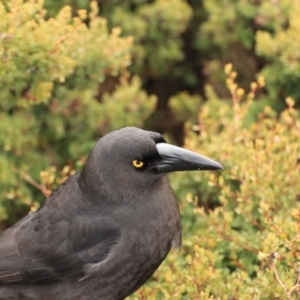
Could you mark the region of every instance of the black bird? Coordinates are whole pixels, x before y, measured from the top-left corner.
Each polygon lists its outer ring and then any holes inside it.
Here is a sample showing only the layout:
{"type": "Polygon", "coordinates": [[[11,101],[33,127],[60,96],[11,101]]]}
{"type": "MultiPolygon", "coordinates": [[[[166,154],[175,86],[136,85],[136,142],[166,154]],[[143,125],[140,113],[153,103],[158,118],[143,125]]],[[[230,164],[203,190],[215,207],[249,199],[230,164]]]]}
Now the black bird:
{"type": "Polygon", "coordinates": [[[32,299],[55,300],[71,299],[85,300],[122,300],[139,288],[154,272],[165,258],[173,244],[179,247],[181,239],[180,218],[178,206],[173,191],[164,175],[169,172],[188,170],[223,170],[222,166],[214,161],[187,150],[167,144],[162,135],[132,127],[110,132],[97,142],[82,170],[69,178],[50,196],[39,210],[26,216],[16,224],[2,233],[0,237],[0,299],[32,299]]]}

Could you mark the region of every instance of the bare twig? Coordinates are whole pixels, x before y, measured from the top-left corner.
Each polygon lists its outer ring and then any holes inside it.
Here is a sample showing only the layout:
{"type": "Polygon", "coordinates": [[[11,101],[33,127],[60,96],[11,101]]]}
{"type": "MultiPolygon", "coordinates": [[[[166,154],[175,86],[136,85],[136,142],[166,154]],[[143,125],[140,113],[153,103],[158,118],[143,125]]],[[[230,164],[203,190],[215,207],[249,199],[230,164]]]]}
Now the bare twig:
{"type": "Polygon", "coordinates": [[[289,300],[290,298],[291,300],[290,295],[288,289],[287,289],[281,280],[278,273],[277,269],[275,265],[274,260],[273,260],[271,264],[271,269],[273,270],[275,277],[277,281],[283,289],[285,292],[289,300]]]}
{"type": "Polygon", "coordinates": [[[45,197],[48,197],[52,192],[52,191],[48,189],[44,186],[36,181],[28,174],[16,168],[14,168],[15,173],[16,172],[24,179],[33,186],[35,187],[42,192],[45,197]]]}
{"type": "Polygon", "coordinates": [[[272,269],[274,274],[277,281],[283,289],[285,292],[287,296],[287,299],[291,300],[292,299],[292,295],[295,291],[295,290],[300,288],[300,273],[298,269],[297,271],[298,275],[297,276],[297,281],[295,285],[290,289],[288,290],[284,284],[281,280],[278,273],[277,268],[276,268],[274,260],[275,256],[274,256],[271,262],[271,269],[272,269]]]}
{"type": "Polygon", "coordinates": [[[295,290],[300,288],[300,270],[298,266],[297,271],[297,282],[289,291],[289,296],[291,297],[293,293],[295,290]]]}

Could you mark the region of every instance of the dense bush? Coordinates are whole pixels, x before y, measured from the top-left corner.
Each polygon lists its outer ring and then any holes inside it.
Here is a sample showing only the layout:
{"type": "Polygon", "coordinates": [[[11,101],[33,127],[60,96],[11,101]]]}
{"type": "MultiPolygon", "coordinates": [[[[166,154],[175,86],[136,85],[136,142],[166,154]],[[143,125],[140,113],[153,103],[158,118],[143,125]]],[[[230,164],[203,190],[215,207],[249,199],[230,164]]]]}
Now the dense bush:
{"type": "MultiPolygon", "coordinates": [[[[162,130],[171,133],[177,137],[180,120],[173,116],[172,121],[167,120],[169,114],[166,104],[172,96],[185,90],[199,94],[206,99],[205,83],[212,85],[218,96],[223,98],[228,97],[224,75],[222,70],[225,63],[232,61],[239,74],[238,82],[244,89],[248,89],[255,76],[259,73],[264,75],[268,84],[265,90],[257,97],[280,112],[285,106],[283,99],[288,96],[292,96],[299,107],[300,96],[298,86],[300,73],[299,66],[299,0],[290,0],[271,2],[267,0],[254,1],[242,0],[175,0],[169,1],[133,0],[123,1],[119,0],[111,1],[98,0],[102,16],[107,19],[109,27],[119,26],[123,28],[123,36],[133,35],[135,41],[132,52],[133,58],[130,70],[140,75],[144,88],[151,94],[156,94],[158,98],[158,108],[159,114],[149,123],[151,128],[162,130]]],[[[49,11],[49,16],[54,15],[59,8],[66,4],[70,4],[75,15],[77,8],[87,8],[90,0],[66,0],[59,2],[51,0],[45,0],[45,4],[49,11]]]]}
{"type": "MultiPolygon", "coordinates": [[[[120,85],[113,94],[103,94],[102,105],[99,101],[99,86],[108,75],[113,76],[123,73],[130,62],[129,51],[133,39],[120,37],[121,28],[114,28],[110,33],[107,28],[105,19],[99,17],[96,2],[91,2],[91,12],[79,11],[77,17],[72,17],[70,7],[64,7],[56,17],[45,20],[45,12],[41,1],[9,1],[8,6],[0,5],[1,28],[0,49],[1,53],[0,68],[0,84],[1,90],[0,117],[1,121],[0,134],[1,151],[0,156],[0,219],[14,222],[20,212],[29,210],[24,205],[35,209],[44,197],[33,185],[39,178],[40,171],[52,165],[61,168],[65,164],[78,160],[88,153],[97,138],[107,131],[128,123],[137,126],[142,126],[144,121],[151,113],[155,104],[155,99],[146,95],[140,88],[139,78],[135,78],[130,83],[125,77],[120,79],[120,85]],[[123,117],[112,122],[116,114],[123,117]],[[130,114],[122,114],[127,109],[130,114]]],[[[47,189],[41,190],[47,195],[47,189]]]]}
{"type": "Polygon", "coordinates": [[[268,88],[271,98],[275,100],[278,95],[283,96],[291,96],[295,98],[299,106],[300,98],[300,91],[295,87],[299,84],[300,78],[299,54],[300,38],[299,34],[300,26],[300,21],[299,17],[300,9],[300,5],[299,1],[284,1],[274,7],[272,5],[269,1],[264,1],[259,14],[265,19],[266,24],[270,29],[267,31],[257,31],[256,36],[256,50],[257,54],[262,56],[272,62],[264,67],[262,72],[268,80],[268,88]]]}
{"type": "MultiPolygon", "coordinates": [[[[300,286],[299,277],[298,253],[300,245],[299,233],[300,211],[300,183],[299,179],[300,163],[299,159],[300,149],[300,116],[298,111],[293,108],[294,102],[290,97],[286,99],[288,107],[279,116],[270,107],[266,107],[261,113],[257,122],[249,124],[248,115],[253,104],[253,91],[243,97],[243,89],[238,89],[234,81],[235,73],[227,66],[228,79],[227,83],[232,95],[233,103],[226,103],[218,99],[209,87],[207,92],[210,96],[208,102],[200,109],[198,134],[187,126],[186,147],[192,150],[206,155],[222,162],[226,170],[220,174],[204,174],[187,173],[172,175],[172,184],[176,190],[186,194],[181,203],[183,223],[183,248],[181,252],[174,251],[155,275],[153,280],[139,291],[131,299],[297,299],[300,286]]],[[[252,89],[257,87],[259,83],[252,83],[252,89]]]]}
{"type": "Polygon", "coordinates": [[[300,77],[299,62],[299,53],[298,49],[300,44],[299,33],[300,28],[299,13],[300,6],[298,0],[293,0],[270,2],[269,0],[253,1],[241,0],[237,1],[233,0],[203,0],[204,5],[208,18],[199,29],[199,38],[197,42],[198,46],[204,50],[210,50],[211,55],[206,67],[209,75],[218,89],[223,77],[219,75],[224,62],[229,61],[233,62],[242,77],[240,81],[245,89],[255,73],[259,71],[266,76],[269,104],[278,109],[284,107],[282,99],[290,95],[299,103],[300,95],[297,86],[300,77]]]}
{"type": "Polygon", "coordinates": [[[97,2],[85,0],[45,1],[45,11],[42,1],[5,0],[0,5],[0,123],[0,212],[1,228],[7,227],[30,210],[37,209],[46,196],[70,175],[82,166],[96,139],[111,130],[128,125],[166,129],[168,140],[185,141],[185,147],[220,161],[225,167],[224,173],[180,173],[169,176],[181,206],[184,244],[180,252],[173,251],[166,261],[146,286],[129,299],[299,299],[299,273],[298,260],[300,212],[300,156],[299,78],[300,68],[298,53],[300,31],[299,0],[271,1],[217,0],[179,0],[165,1],[161,0],[99,1],[102,17],[99,16],[97,2]],[[230,63],[222,70],[226,61],[233,61],[240,74],[233,72],[230,63]]]}

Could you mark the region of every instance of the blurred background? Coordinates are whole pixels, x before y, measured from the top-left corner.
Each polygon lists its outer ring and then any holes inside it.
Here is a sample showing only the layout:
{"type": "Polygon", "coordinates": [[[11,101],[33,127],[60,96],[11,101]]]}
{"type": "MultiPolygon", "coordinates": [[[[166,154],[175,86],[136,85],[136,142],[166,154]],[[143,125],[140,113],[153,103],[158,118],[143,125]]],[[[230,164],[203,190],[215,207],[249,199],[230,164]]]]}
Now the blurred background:
{"type": "Polygon", "coordinates": [[[222,173],[183,173],[173,174],[169,177],[181,207],[184,236],[182,252],[173,252],[148,284],[130,298],[132,299],[298,299],[299,295],[300,187],[299,173],[300,169],[300,0],[100,0],[96,1],[82,0],[1,0],[0,7],[0,228],[3,230],[31,211],[35,211],[59,184],[82,167],[89,152],[97,140],[107,132],[127,126],[134,126],[163,133],[168,141],[208,156],[222,163],[226,170],[222,173]]]}

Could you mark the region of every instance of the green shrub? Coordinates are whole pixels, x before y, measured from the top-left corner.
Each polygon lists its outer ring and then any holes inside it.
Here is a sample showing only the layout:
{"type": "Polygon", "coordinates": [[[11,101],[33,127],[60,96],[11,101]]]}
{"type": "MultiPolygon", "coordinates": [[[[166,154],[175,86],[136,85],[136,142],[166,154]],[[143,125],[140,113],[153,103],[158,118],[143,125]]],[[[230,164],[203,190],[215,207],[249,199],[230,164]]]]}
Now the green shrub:
{"type": "Polygon", "coordinates": [[[240,81],[244,88],[249,88],[244,85],[249,83],[258,71],[267,79],[268,104],[280,111],[285,107],[282,99],[288,96],[292,96],[298,104],[300,100],[300,93],[298,87],[300,75],[299,54],[299,47],[300,43],[299,36],[300,27],[299,14],[300,9],[298,0],[279,1],[275,3],[265,0],[257,1],[237,0],[203,0],[204,8],[207,14],[207,20],[200,26],[197,41],[198,47],[210,57],[205,66],[208,76],[220,94],[224,94],[222,87],[224,78],[221,72],[224,63],[229,61],[233,62],[237,69],[242,75],[240,81]]]}
{"type": "Polygon", "coordinates": [[[42,5],[42,1],[26,1],[16,0],[8,2],[7,6],[0,4],[1,29],[0,46],[1,55],[0,66],[0,118],[1,122],[0,131],[0,217],[2,221],[9,219],[9,223],[2,223],[4,227],[14,222],[23,214],[28,211],[28,206],[35,209],[51,189],[39,185],[40,172],[52,165],[59,171],[67,163],[76,168],[76,159],[82,165],[83,156],[87,155],[94,144],[96,139],[108,130],[127,125],[143,126],[143,122],[154,109],[155,99],[146,95],[141,89],[138,77],[129,82],[127,78],[126,68],[130,63],[129,51],[132,43],[132,38],[120,38],[121,28],[114,28],[110,33],[106,25],[106,20],[98,16],[98,9],[95,2],[91,2],[90,12],[80,10],[77,17],[72,17],[70,7],[66,6],[53,18],[45,19],[46,12],[42,5]],[[113,93],[104,95],[101,103],[99,100],[99,86],[107,77],[120,75],[120,83],[113,93]],[[124,114],[126,110],[131,114],[124,114]]]}
{"type": "Polygon", "coordinates": [[[258,31],[256,34],[256,50],[258,54],[271,62],[261,71],[267,79],[268,83],[268,90],[272,99],[276,99],[278,95],[283,96],[292,96],[299,104],[300,100],[300,92],[298,88],[300,80],[300,67],[299,60],[300,56],[299,52],[300,42],[300,37],[299,33],[300,29],[300,21],[299,17],[300,11],[300,5],[299,1],[281,1],[279,5],[274,6],[268,1],[264,1],[260,10],[260,14],[266,24],[271,30],[267,31],[258,31]]]}
{"type": "Polygon", "coordinates": [[[182,49],[183,43],[181,37],[182,32],[186,29],[188,23],[192,16],[192,11],[189,5],[184,0],[173,0],[169,1],[157,0],[150,3],[138,3],[137,8],[133,10],[131,5],[121,5],[124,1],[118,1],[120,5],[113,4],[111,8],[111,15],[106,14],[112,25],[122,27],[125,35],[133,35],[135,40],[133,51],[133,72],[144,75],[147,71],[147,77],[156,78],[169,73],[173,68],[176,63],[184,59],[184,55],[182,49]]]}
{"type": "MultiPolygon", "coordinates": [[[[183,230],[183,249],[179,252],[174,251],[148,284],[129,299],[288,299],[297,299],[300,286],[297,282],[299,275],[298,257],[299,241],[300,201],[299,161],[300,145],[300,116],[298,111],[293,108],[294,103],[290,97],[286,99],[288,108],[278,115],[268,106],[261,113],[257,122],[249,124],[247,117],[250,108],[253,104],[253,91],[246,95],[234,83],[235,74],[227,66],[228,79],[227,83],[232,95],[233,103],[228,103],[216,98],[212,91],[207,91],[211,96],[207,103],[200,109],[198,135],[189,127],[187,128],[186,147],[220,161],[224,165],[225,171],[221,173],[178,173],[171,177],[173,186],[179,196],[184,190],[187,194],[181,203],[183,230]]],[[[252,83],[252,89],[260,84],[252,83]]]]}
{"type": "MultiPolygon", "coordinates": [[[[158,101],[167,101],[167,99],[162,99],[166,92],[169,96],[179,91],[188,89],[193,92],[202,93],[205,97],[204,85],[208,82],[212,85],[217,94],[223,97],[228,95],[224,84],[225,78],[222,72],[223,65],[229,61],[233,62],[240,75],[239,82],[243,88],[247,89],[254,76],[259,72],[264,75],[268,82],[267,91],[268,97],[258,96],[278,111],[284,109],[285,105],[283,99],[288,96],[293,97],[298,104],[300,97],[298,86],[299,78],[299,5],[299,0],[287,0],[274,3],[267,0],[256,1],[240,0],[183,0],[161,1],[138,0],[122,1],[99,1],[102,15],[107,18],[109,27],[122,26],[124,36],[133,36],[135,41],[132,49],[133,59],[131,70],[142,78],[143,84],[151,92],[155,91],[159,97],[158,101]],[[172,88],[168,92],[156,88],[165,81],[171,83],[172,88]]],[[[45,5],[50,11],[50,17],[61,7],[67,4],[71,6],[74,14],[78,8],[87,8],[90,0],[68,0],[60,1],[46,0],[45,5]]]]}
{"type": "MultiPolygon", "coordinates": [[[[220,96],[219,84],[205,86],[204,94],[207,99],[204,105],[201,97],[182,90],[169,99],[169,107],[180,122],[185,122],[185,147],[220,161],[225,166],[225,171],[216,173],[177,173],[169,177],[180,202],[184,238],[182,250],[172,252],[153,278],[129,299],[299,299],[299,269],[298,262],[300,209],[299,154],[300,116],[290,95],[299,101],[297,48],[299,37],[299,0],[280,1],[271,6],[267,0],[255,4],[245,0],[203,1],[207,19],[202,26],[199,21],[199,2],[195,1],[149,1],[107,2],[103,4],[108,21],[98,16],[98,7],[91,1],[90,13],[73,9],[87,6],[88,1],[72,1],[73,7],[65,7],[55,16],[59,4],[47,0],[52,17],[48,17],[41,1],[11,0],[0,6],[0,59],[0,148],[0,211],[1,227],[5,228],[30,210],[36,210],[47,195],[83,164],[96,139],[111,130],[128,125],[143,127],[155,109],[157,97],[147,95],[141,88],[146,79],[159,80],[165,76],[193,83],[185,86],[202,85],[206,81],[215,83],[214,77],[228,87],[232,102],[220,96]],[[223,61],[235,56],[251,83],[258,69],[250,69],[248,61],[260,62],[267,86],[263,93],[259,92],[265,86],[264,78],[257,74],[257,80],[244,90],[235,83],[237,74],[227,65],[225,75],[219,71],[223,61]],[[183,37],[186,33],[199,46],[195,56],[186,56],[183,37]],[[191,64],[196,69],[204,66],[205,79],[201,83],[191,70],[191,64]],[[132,70],[138,73],[129,80],[130,50],[134,56],[132,70]],[[107,93],[107,78],[115,78],[114,91],[107,93]],[[280,102],[287,108],[279,114],[265,103],[277,107],[280,102]],[[134,37],[122,38],[119,26],[109,30],[108,26],[120,25],[125,35],[134,37]],[[247,59],[237,54],[242,49],[247,59]],[[194,33],[195,23],[201,34],[194,33]]],[[[71,1],[65,0],[61,5],[71,1]]]]}

